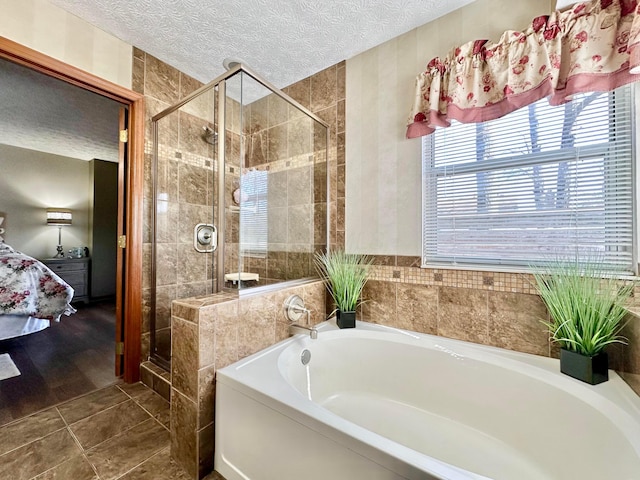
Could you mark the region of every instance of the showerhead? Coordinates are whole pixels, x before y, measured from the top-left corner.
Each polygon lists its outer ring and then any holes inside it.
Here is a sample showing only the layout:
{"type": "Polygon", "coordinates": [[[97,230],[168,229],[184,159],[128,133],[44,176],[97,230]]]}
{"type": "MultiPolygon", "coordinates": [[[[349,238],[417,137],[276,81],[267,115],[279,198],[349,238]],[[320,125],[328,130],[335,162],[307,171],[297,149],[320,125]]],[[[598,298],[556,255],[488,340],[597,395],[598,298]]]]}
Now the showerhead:
{"type": "Polygon", "coordinates": [[[204,141],[214,146],[217,142],[218,133],[210,128],[211,127],[204,125],[206,126],[203,126],[204,133],[201,137],[205,140],[204,141]]]}

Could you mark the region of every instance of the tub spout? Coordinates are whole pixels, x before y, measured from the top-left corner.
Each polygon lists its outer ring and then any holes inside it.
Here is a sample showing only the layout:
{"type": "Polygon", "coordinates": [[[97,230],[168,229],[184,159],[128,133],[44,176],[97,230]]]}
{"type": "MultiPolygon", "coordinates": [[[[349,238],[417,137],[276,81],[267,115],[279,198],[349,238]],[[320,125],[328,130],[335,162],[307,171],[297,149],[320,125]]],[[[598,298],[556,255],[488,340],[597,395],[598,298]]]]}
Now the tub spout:
{"type": "Polygon", "coordinates": [[[297,324],[298,323],[294,323],[289,326],[289,332],[292,336],[298,333],[308,333],[311,339],[317,339],[318,333],[317,329],[314,327],[309,327],[297,324]]]}

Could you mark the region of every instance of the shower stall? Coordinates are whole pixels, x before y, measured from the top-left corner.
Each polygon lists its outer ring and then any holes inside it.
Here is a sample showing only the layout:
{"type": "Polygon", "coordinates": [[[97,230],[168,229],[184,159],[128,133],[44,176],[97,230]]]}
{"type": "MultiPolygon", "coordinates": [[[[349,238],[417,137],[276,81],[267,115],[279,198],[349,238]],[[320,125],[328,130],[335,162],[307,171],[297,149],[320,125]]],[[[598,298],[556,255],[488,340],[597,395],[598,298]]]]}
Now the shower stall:
{"type": "Polygon", "coordinates": [[[282,282],[299,281],[315,276],[313,253],[327,249],[328,242],[328,125],[317,116],[242,64],[237,64],[224,74],[152,118],[153,140],[152,162],[153,190],[147,197],[152,199],[153,214],[150,244],[151,277],[147,295],[151,361],[169,369],[171,356],[171,304],[173,300],[207,295],[224,291],[234,295],[270,288],[282,282]]]}

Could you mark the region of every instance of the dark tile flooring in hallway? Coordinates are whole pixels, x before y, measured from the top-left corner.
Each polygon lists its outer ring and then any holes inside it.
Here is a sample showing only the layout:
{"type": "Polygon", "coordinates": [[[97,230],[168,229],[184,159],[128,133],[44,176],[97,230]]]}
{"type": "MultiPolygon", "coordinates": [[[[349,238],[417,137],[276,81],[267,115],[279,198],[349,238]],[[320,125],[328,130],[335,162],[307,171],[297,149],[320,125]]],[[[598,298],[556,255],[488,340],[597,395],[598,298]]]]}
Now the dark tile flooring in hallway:
{"type": "MultiPolygon", "coordinates": [[[[169,403],[142,383],[113,385],[42,411],[0,427],[0,478],[15,480],[177,480],[188,480],[186,473],[170,459],[169,403]]],[[[205,480],[224,480],[220,475],[213,473],[205,480]]]]}

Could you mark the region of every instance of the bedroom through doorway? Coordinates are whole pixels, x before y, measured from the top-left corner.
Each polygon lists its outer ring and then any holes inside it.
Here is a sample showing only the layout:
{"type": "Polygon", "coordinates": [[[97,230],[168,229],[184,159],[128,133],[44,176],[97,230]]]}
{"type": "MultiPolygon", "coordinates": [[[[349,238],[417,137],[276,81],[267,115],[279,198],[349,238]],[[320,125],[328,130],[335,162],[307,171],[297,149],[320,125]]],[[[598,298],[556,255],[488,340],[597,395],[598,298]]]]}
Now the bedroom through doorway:
{"type": "MultiPolygon", "coordinates": [[[[9,328],[9,315],[0,315],[0,425],[43,409],[120,381],[116,364],[116,312],[119,170],[122,154],[119,138],[123,107],[121,103],[9,61],[0,59],[0,149],[0,216],[4,217],[0,242],[42,264],[74,290],[71,306],[77,311],[68,316],[64,315],[42,330],[32,322],[9,328]],[[49,210],[68,210],[70,218],[68,224],[60,225],[47,221],[49,210]]],[[[0,294],[0,314],[12,313],[4,309],[10,302],[0,294]]],[[[9,287],[0,272],[0,292],[9,287]]]]}

